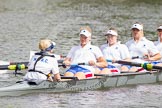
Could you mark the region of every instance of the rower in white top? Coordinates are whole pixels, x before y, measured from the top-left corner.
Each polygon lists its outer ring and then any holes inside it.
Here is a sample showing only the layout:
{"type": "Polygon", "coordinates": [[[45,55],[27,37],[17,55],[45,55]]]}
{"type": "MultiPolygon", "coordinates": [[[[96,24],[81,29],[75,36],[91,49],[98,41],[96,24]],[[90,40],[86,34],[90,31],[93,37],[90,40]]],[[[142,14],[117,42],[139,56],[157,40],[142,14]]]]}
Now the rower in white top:
{"type": "Polygon", "coordinates": [[[103,70],[101,67],[101,74],[115,74],[120,73],[120,70],[118,69],[121,69],[121,71],[125,71],[124,68],[125,70],[125,66],[121,66],[121,65],[114,62],[117,60],[130,60],[130,55],[128,49],[126,45],[122,44],[118,41],[117,42],[118,35],[117,30],[114,28],[110,28],[106,33],[105,35],[107,43],[102,45],[100,48],[103,54],[107,61],[108,60],[112,60],[112,62],[108,62],[108,64],[107,68],[103,68],[103,70]]]}
{"type": "MultiPolygon", "coordinates": [[[[158,39],[159,40],[154,42],[154,43],[158,50],[159,50],[161,57],[162,55],[162,25],[160,25],[157,29],[158,39]]],[[[157,64],[157,65],[162,66],[162,59],[160,59],[158,63],[157,64]]]]}
{"type": "MultiPolygon", "coordinates": [[[[161,57],[159,52],[153,42],[149,40],[144,37],[143,29],[143,25],[139,23],[134,23],[136,24],[133,24],[131,28],[133,39],[129,40],[126,44],[129,50],[131,57],[132,58],[136,58],[132,60],[135,62],[142,63],[146,63],[158,60],[160,60],[161,57]]],[[[137,71],[142,68],[139,67],[132,67],[131,66],[130,71],[137,71]]]]}
{"type": "Polygon", "coordinates": [[[28,71],[24,78],[25,81],[31,82],[35,82],[37,84],[44,80],[46,80],[50,78],[50,75],[54,75],[54,80],[58,81],[60,80],[60,76],[59,71],[57,60],[53,54],[52,53],[55,46],[55,43],[48,39],[41,39],[39,43],[39,49],[42,50],[38,53],[35,53],[29,62],[28,67],[28,71]]]}
{"type": "Polygon", "coordinates": [[[65,64],[68,65],[80,63],[86,63],[89,65],[82,65],[70,66],[70,67],[66,72],[64,75],[67,76],[75,76],[79,79],[93,78],[95,73],[97,69],[96,67],[106,67],[107,65],[107,63],[103,56],[102,52],[101,51],[98,46],[91,45],[91,41],[90,43],[92,33],[91,28],[88,26],[84,27],[82,27],[79,34],[80,38],[80,44],[77,46],[72,47],[70,51],[64,61],[65,64]]]}

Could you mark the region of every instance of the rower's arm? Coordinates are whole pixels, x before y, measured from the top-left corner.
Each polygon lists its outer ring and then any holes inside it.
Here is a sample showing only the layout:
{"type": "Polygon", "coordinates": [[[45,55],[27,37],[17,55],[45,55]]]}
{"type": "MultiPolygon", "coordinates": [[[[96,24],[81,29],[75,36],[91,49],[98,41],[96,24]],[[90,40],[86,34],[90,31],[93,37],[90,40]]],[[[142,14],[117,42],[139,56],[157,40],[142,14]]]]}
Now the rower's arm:
{"type": "Polygon", "coordinates": [[[71,64],[71,58],[65,58],[63,62],[66,66],[70,66],[71,64]]]}
{"type": "Polygon", "coordinates": [[[124,59],[122,60],[124,61],[131,61],[131,58],[126,58],[124,59]]]}
{"type": "Polygon", "coordinates": [[[161,58],[161,57],[160,53],[158,53],[156,54],[151,57],[150,58],[151,61],[154,61],[162,59],[161,58]]]}

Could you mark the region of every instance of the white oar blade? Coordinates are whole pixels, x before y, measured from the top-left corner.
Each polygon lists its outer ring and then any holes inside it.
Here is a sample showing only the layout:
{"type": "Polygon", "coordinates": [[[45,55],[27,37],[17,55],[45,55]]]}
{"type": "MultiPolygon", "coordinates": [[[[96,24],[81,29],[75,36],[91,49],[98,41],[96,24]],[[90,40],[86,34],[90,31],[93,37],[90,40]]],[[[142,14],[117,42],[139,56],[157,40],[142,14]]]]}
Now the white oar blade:
{"type": "Polygon", "coordinates": [[[11,63],[9,62],[0,60],[0,65],[9,65],[11,63]]]}

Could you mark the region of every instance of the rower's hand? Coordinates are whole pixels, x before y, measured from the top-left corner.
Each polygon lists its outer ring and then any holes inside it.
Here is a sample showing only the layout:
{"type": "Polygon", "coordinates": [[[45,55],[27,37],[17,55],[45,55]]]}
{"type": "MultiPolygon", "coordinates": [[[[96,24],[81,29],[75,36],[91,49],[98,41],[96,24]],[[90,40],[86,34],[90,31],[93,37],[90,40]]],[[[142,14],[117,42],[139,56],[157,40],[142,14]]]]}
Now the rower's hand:
{"type": "Polygon", "coordinates": [[[150,56],[149,54],[144,54],[143,59],[146,61],[153,61],[153,60],[150,56]]]}
{"type": "Polygon", "coordinates": [[[65,66],[70,66],[71,64],[71,62],[67,60],[66,60],[62,62],[64,63],[62,64],[65,64],[65,66]]]}
{"type": "Polygon", "coordinates": [[[112,60],[112,63],[115,63],[116,61],[116,59],[114,57],[112,60]]]}
{"type": "Polygon", "coordinates": [[[91,60],[87,63],[91,66],[96,66],[96,62],[92,60],[91,60]]]}
{"type": "Polygon", "coordinates": [[[58,82],[61,81],[61,77],[59,73],[58,73],[54,75],[53,80],[58,82]]]}
{"type": "Polygon", "coordinates": [[[48,77],[47,80],[51,82],[53,82],[53,78],[52,77],[48,77]]]}

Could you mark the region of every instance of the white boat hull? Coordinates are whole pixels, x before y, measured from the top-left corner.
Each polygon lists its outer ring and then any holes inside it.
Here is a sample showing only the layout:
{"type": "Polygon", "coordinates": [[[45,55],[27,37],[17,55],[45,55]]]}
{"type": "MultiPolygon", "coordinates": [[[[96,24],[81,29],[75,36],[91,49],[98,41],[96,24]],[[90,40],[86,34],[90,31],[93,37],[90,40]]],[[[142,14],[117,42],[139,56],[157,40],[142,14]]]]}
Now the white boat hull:
{"type": "Polygon", "coordinates": [[[72,80],[68,81],[54,82],[44,81],[38,85],[29,85],[28,82],[23,82],[17,83],[14,85],[2,88],[0,88],[0,96],[11,96],[20,95],[28,93],[41,92],[51,92],[55,93],[60,92],[75,92],[88,90],[92,90],[106,88],[116,87],[130,85],[144,84],[151,83],[161,82],[162,80],[162,73],[160,72],[155,72],[151,74],[147,72],[142,72],[144,73],[125,73],[118,75],[107,75],[100,77],[102,78],[98,78],[83,80],[72,80]]]}

